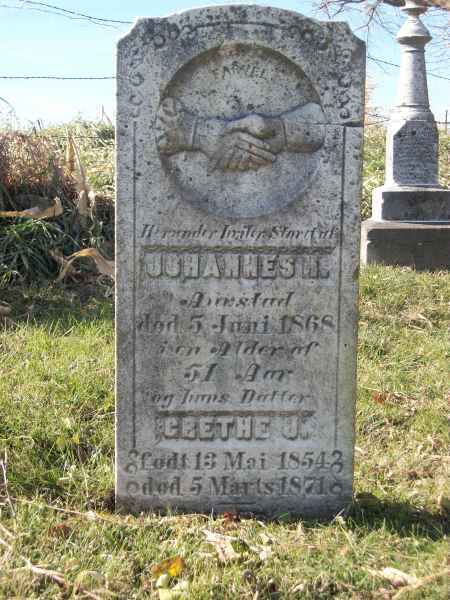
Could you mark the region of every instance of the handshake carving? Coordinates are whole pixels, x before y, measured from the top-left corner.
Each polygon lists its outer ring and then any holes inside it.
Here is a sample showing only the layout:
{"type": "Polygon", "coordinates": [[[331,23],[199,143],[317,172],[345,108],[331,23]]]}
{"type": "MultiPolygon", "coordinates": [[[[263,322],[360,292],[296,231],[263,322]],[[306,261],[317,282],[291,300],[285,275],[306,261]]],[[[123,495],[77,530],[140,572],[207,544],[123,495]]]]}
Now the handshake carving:
{"type": "Polygon", "coordinates": [[[199,151],[206,155],[210,161],[208,171],[256,171],[275,162],[280,152],[313,153],[323,145],[325,134],[324,115],[320,105],[312,102],[274,116],[270,116],[254,113],[230,120],[221,118],[201,118],[187,111],[178,99],[169,97],[163,100],[159,108],[156,123],[157,143],[160,154],[171,155],[187,151],[199,151]]]}

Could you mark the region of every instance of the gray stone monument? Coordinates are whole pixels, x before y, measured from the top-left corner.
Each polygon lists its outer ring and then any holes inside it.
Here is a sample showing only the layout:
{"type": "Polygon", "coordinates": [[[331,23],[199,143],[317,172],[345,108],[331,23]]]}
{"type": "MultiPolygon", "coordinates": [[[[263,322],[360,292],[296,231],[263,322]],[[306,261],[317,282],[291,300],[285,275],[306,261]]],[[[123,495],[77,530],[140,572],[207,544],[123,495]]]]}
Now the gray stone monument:
{"type": "Polygon", "coordinates": [[[117,506],[125,510],[238,511],[274,516],[286,512],[307,517],[329,517],[346,507],[352,498],[360,201],[365,48],[344,23],[321,23],[292,12],[265,7],[239,5],[198,9],[161,19],[140,19],[118,47],[117,343],[117,506]]]}
{"type": "Polygon", "coordinates": [[[425,46],[432,38],[420,19],[420,15],[426,12],[428,6],[421,0],[406,0],[404,9],[408,18],[397,36],[402,52],[398,104],[392,113],[387,133],[386,166],[386,184],[374,191],[372,203],[372,218],[363,223],[362,234],[361,256],[364,263],[380,263],[395,265],[413,266],[420,269],[429,268],[450,268],[450,191],[440,186],[438,171],[438,132],[434,117],[429,106],[425,60],[425,46]]]}

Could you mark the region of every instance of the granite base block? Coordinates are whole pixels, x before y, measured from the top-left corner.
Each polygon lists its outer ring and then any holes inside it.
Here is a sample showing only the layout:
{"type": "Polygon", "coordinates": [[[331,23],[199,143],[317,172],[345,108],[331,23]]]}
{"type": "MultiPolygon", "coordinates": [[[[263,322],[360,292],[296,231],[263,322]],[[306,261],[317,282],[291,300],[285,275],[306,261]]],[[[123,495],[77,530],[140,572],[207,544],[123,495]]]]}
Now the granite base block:
{"type": "Polygon", "coordinates": [[[399,188],[381,187],[374,190],[372,202],[372,216],[374,220],[415,221],[450,221],[450,190],[442,188],[429,188],[425,187],[421,188],[399,188]]]}
{"type": "Polygon", "coordinates": [[[409,266],[419,270],[450,269],[450,222],[428,223],[422,223],[404,222],[369,219],[362,223],[361,260],[362,264],[382,264],[396,266],[409,266]]]}

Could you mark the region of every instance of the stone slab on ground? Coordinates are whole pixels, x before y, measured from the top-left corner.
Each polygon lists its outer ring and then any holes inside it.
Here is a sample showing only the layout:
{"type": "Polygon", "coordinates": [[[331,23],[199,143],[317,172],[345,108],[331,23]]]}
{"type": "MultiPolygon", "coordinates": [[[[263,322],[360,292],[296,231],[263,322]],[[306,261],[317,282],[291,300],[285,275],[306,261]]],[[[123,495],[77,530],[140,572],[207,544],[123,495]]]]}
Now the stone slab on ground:
{"type": "Polygon", "coordinates": [[[357,313],[365,46],[344,23],[321,23],[292,12],[259,6],[231,6],[197,9],[162,19],[141,19],[119,44],[118,60],[117,281],[117,389],[116,502],[122,510],[238,511],[275,516],[285,513],[307,517],[329,517],[346,508],[352,499],[357,313]]]}
{"type": "Polygon", "coordinates": [[[381,187],[374,190],[372,201],[372,219],[377,220],[415,221],[419,222],[433,221],[450,222],[450,191],[443,188],[410,188],[394,189],[386,187],[381,187]]]}
{"type": "Polygon", "coordinates": [[[383,264],[397,266],[408,266],[420,270],[433,270],[448,269],[450,265],[450,223],[409,223],[393,221],[385,221],[367,220],[362,223],[361,251],[365,264],[383,264]]]}

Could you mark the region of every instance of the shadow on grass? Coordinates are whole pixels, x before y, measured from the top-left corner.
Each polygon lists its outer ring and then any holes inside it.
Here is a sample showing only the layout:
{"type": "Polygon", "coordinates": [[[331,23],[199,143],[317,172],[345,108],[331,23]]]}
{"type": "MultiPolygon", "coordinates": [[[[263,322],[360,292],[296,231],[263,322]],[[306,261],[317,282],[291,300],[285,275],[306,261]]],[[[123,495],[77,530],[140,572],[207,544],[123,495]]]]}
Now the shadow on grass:
{"type": "Polygon", "coordinates": [[[65,328],[80,322],[90,322],[100,320],[112,321],[114,317],[113,298],[113,290],[105,286],[101,286],[91,282],[84,282],[78,285],[61,285],[50,281],[47,286],[16,286],[0,290],[0,296],[2,300],[10,304],[12,311],[5,326],[29,322],[53,328],[57,324],[65,328]]]}
{"type": "MultiPolygon", "coordinates": [[[[382,530],[404,537],[410,537],[421,538],[435,541],[443,538],[450,533],[450,521],[447,516],[418,507],[406,502],[382,500],[371,494],[364,494],[362,498],[357,497],[345,512],[340,513],[345,520],[345,525],[348,529],[356,531],[375,532],[382,530]]],[[[335,526],[340,516],[328,519],[305,519],[294,517],[287,513],[275,518],[266,518],[258,514],[257,519],[269,522],[285,523],[293,525],[301,522],[306,529],[320,527],[335,526]]],[[[253,517],[257,516],[248,514],[244,516],[253,517]]]]}
{"type": "Polygon", "coordinates": [[[440,539],[450,532],[449,520],[438,513],[419,508],[407,502],[380,500],[372,495],[368,498],[356,499],[348,513],[347,524],[351,529],[364,528],[370,531],[385,530],[403,537],[411,537],[411,536],[436,540],[440,539]]]}
{"type": "MultiPolygon", "coordinates": [[[[382,530],[404,537],[420,538],[435,541],[442,539],[450,532],[450,523],[448,518],[424,509],[420,509],[406,502],[380,501],[374,495],[370,500],[370,507],[366,499],[363,501],[355,500],[346,515],[345,524],[348,529],[365,533],[376,532],[382,530]]],[[[277,518],[249,513],[241,513],[237,512],[216,513],[214,518],[236,521],[243,519],[256,519],[268,523],[284,523],[288,525],[297,524],[301,521],[305,529],[313,529],[319,527],[336,526],[336,521],[339,517],[328,520],[303,520],[285,514],[277,518]]],[[[115,506],[114,489],[103,498],[99,499],[93,507],[98,510],[124,515],[130,513],[115,506]]],[[[182,511],[172,510],[152,513],[155,517],[168,515],[173,516],[186,514],[182,511]]],[[[192,513],[187,514],[195,514],[208,518],[212,515],[200,512],[192,513]]]]}
{"type": "MultiPolygon", "coordinates": [[[[347,528],[355,531],[376,532],[383,530],[401,537],[410,537],[421,538],[435,541],[444,538],[450,531],[450,520],[436,512],[431,512],[406,502],[382,500],[371,494],[365,494],[363,499],[357,497],[345,513],[345,524],[347,528]]],[[[320,526],[334,525],[338,517],[329,521],[319,520],[301,520],[305,528],[314,528],[320,526]]],[[[285,514],[285,518],[278,519],[278,521],[293,523],[298,523],[299,519],[294,519],[285,514]]]]}

